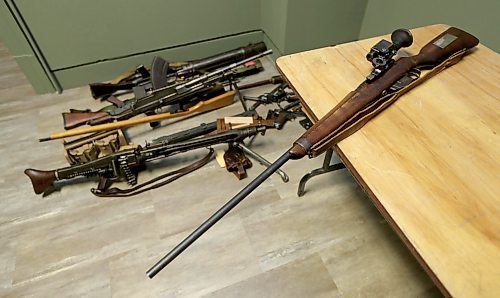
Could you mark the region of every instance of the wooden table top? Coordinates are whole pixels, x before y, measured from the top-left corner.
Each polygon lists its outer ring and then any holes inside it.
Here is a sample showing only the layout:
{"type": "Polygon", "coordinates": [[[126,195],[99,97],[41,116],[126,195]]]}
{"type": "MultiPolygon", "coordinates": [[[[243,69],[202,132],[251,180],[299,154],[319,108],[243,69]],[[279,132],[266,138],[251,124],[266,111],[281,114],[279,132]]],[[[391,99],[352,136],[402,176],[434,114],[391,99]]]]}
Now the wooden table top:
{"type": "MultiPolygon", "coordinates": [[[[337,145],[336,150],[358,181],[365,189],[377,207],[393,227],[444,293],[459,297],[500,296],[500,59],[497,53],[480,44],[477,48],[459,62],[412,90],[354,134],[337,145]]],[[[349,92],[357,87],[371,70],[371,64],[364,58],[370,48],[382,38],[391,39],[388,35],[370,39],[283,56],[277,60],[277,66],[299,96],[309,115],[314,119],[321,118],[349,92]]],[[[404,51],[414,56],[421,47],[450,26],[434,25],[412,30],[415,42],[404,51]]]]}

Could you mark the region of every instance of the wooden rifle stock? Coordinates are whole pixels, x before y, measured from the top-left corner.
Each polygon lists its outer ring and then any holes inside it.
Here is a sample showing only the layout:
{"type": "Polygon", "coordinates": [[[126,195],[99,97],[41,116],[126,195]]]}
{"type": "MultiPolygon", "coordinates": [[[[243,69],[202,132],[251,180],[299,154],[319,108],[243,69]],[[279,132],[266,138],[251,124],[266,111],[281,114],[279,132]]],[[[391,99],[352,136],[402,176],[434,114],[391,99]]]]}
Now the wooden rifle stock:
{"type": "Polygon", "coordinates": [[[91,122],[99,121],[101,123],[111,122],[114,119],[106,112],[62,112],[64,127],[64,129],[67,130],[73,129],[80,126],[88,124],[91,122]]]}
{"type": "MultiPolygon", "coordinates": [[[[297,159],[309,154],[314,157],[322,153],[341,140],[335,137],[342,132],[337,130],[345,123],[350,120],[353,116],[395,83],[399,79],[407,73],[413,68],[420,67],[433,67],[447,59],[454,54],[467,50],[477,45],[479,40],[470,34],[457,28],[452,27],[447,30],[438,36],[422,48],[418,55],[398,59],[394,64],[383,76],[371,83],[362,83],[356,90],[352,92],[328,113],[301,136],[294,144],[290,151],[292,158],[297,159]]],[[[373,113],[370,118],[376,116],[373,113]]],[[[348,132],[345,136],[349,136],[348,132]]]]}
{"type": "Polygon", "coordinates": [[[30,178],[35,193],[38,194],[44,193],[47,189],[52,186],[55,181],[57,180],[56,175],[54,170],[49,171],[45,171],[32,169],[30,168],[31,169],[27,169],[23,172],[30,178]]]}
{"type": "MultiPolygon", "coordinates": [[[[364,82],[354,91],[350,92],[341,102],[303,134],[298,140],[293,143],[292,147],[279,158],[268,168],[237,194],[181,242],[147,271],[147,277],[152,278],[171,262],[202,235],[245,198],[256,188],[290,159],[299,159],[307,155],[312,157],[316,156],[340,141],[339,135],[345,137],[362,126],[352,126],[348,132],[341,130],[345,123],[354,122],[354,117],[378,98],[396,82],[413,68],[427,66],[443,68],[457,62],[463,53],[478,44],[478,39],[471,35],[459,29],[451,27],[422,48],[418,55],[399,59],[379,78],[370,83],[364,82]],[[448,64],[439,64],[452,57],[448,64]]],[[[377,109],[368,116],[369,120],[383,109],[377,109]]],[[[403,93],[417,85],[415,84],[402,89],[403,93]]],[[[423,78],[418,82],[422,82],[423,78]]]]}

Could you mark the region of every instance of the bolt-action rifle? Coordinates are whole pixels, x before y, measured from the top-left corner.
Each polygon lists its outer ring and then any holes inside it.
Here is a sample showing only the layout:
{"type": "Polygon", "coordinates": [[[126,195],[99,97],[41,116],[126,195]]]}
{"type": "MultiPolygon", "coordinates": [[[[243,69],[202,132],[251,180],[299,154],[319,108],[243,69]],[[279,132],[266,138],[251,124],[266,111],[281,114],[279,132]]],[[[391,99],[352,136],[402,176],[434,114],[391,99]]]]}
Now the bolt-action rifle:
{"type": "Polygon", "coordinates": [[[147,272],[147,276],[152,278],[251,193],[256,188],[274,172],[291,159],[299,159],[305,156],[314,157],[320,154],[351,134],[392,103],[399,97],[445,68],[458,62],[467,51],[478,44],[478,39],[468,33],[456,28],[451,27],[424,46],[417,55],[393,60],[393,57],[400,48],[410,46],[413,40],[412,36],[408,30],[398,29],[391,34],[392,43],[384,40],[375,45],[366,58],[373,64],[374,69],[364,82],[351,92],[337,105],[293,143],[292,147],[281,156],[270,166],[188,236],[152,267],[147,272]],[[432,69],[422,77],[417,77],[417,69],[432,69]]]}
{"type": "MultiPolygon", "coordinates": [[[[47,192],[53,186],[56,181],[60,181],[82,176],[98,176],[100,180],[97,189],[91,189],[92,193],[98,196],[109,196],[126,193],[129,195],[139,193],[138,188],[134,189],[129,193],[127,189],[125,191],[114,188],[108,189],[111,183],[117,181],[124,181],[133,186],[137,184],[137,173],[144,167],[145,162],[200,148],[208,147],[222,143],[235,143],[240,142],[246,138],[261,133],[265,133],[266,126],[260,126],[234,130],[214,135],[204,136],[180,142],[172,143],[156,142],[152,144],[147,144],[143,147],[139,146],[119,151],[88,162],[55,170],[45,171],[31,169],[27,169],[23,172],[30,178],[35,193],[39,194],[47,192]]],[[[167,183],[176,179],[204,165],[211,160],[213,153],[212,148],[208,156],[198,162],[184,168],[180,170],[155,178],[149,182],[143,183],[141,187],[150,184],[166,177],[171,176],[167,183]]],[[[159,184],[151,186],[146,190],[164,185],[165,183],[159,183],[159,184]]]]}
{"type": "Polygon", "coordinates": [[[151,90],[142,96],[126,101],[119,107],[111,107],[110,111],[105,110],[96,112],[77,112],[63,113],[64,125],[64,129],[69,129],[84,125],[96,125],[111,122],[117,120],[125,120],[140,114],[154,115],[157,110],[163,107],[198,98],[209,98],[221,94],[224,90],[219,82],[222,79],[233,69],[239,66],[272,53],[271,49],[250,57],[239,61],[211,72],[203,74],[198,77],[185,82],[180,82],[160,88],[151,90]]]}
{"type": "Polygon", "coordinates": [[[236,93],[233,89],[224,93],[209,99],[200,101],[194,105],[184,110],[173,113],[169,112],[140,117],[124,120],[115,121],[110,123],[106,123],[89,126],[80,127],[60,132],[51,133],[49,137],[38,139],[41,142],[76,136],[84,134],[113,130],[146,123],[152,123],[167,119],[182,117],[188,115],[205,112],[220,108],[232,104],[236,93]]]}

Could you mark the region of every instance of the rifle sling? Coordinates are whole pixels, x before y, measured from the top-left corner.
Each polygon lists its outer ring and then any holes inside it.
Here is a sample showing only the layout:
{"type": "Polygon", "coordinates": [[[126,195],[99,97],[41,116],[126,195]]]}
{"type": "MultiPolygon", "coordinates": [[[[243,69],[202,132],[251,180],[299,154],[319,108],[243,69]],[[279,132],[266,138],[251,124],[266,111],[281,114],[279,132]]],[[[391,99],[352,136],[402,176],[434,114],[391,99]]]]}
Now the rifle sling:
{"type": "Polygon", "coordinates": [[[351,135],[362,127],[371,119],[393,103],[402,95],[432,77],[446,68],[458,62],[466,52],[465,49],[452,55],[448,58],[425,74],[401,89],[393,93],[380,97],[369,104],[355,114],[347,121],[335,130],[331,132],[328,136],[321,141],[317,143],[311,148],[310,155],[313,156],[317,156],[322,153],[327,149],[351,135]]]}
{"type": "Polygon", "coordinates": [[[206,165],[209,161],[213,159],[214,155],[214,149],[210,148],[208,154],[203,158],[189,165],[184,167],[164,174],[128,189],[122,189],[114,187],[100,190],[92,188],[91,191],[93,194],[99,197],[127,197],[132,196],[154,189],[161,187],[174,181],[181,177],[194,171],[206,165]],[[142,188],[151,184],[153,184],[146,188],[142,188]],[[170,177],[169,179],[163,180],[168,177],[170,177]]]}

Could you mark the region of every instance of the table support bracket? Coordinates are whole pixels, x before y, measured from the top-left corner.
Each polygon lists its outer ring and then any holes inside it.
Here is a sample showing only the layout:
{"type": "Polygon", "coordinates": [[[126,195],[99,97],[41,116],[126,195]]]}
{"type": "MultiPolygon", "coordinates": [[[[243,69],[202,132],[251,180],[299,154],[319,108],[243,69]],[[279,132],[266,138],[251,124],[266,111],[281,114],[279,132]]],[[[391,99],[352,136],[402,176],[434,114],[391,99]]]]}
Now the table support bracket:
{"type": "Polygon", "coordinates": [[[346,168],[344,167],[346,166],[342,163],[338,163],[331,165],[330,164],[332,159],[333,153],[333,149],[328,149],[325,154],[323,165],[321,168],[315,169],[308,173],[303,176],[300,181],[298,189],[297,194],[300,197],[304,195],[305,191],[305,185],[308,180],[315,176],[342,169],[346,168]]]}

